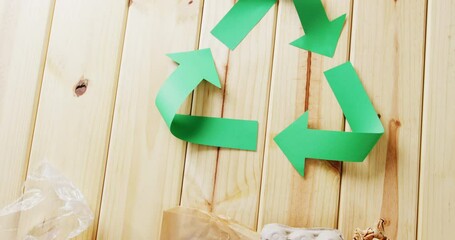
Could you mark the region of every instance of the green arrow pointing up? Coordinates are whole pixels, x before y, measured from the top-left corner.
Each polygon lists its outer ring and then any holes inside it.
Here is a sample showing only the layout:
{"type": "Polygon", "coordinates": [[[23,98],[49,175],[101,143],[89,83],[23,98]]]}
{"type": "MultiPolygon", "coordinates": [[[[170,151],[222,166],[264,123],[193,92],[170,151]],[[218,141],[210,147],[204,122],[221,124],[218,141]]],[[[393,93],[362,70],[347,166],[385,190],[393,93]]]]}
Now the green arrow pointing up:
{"type": "Polygon", "coordinates": [[[234,50],[260,20],[261,20],[277,1],[278,0],[239,0],[234,6],[223,18],[215,27],[211,32],[213,35],[226,45],[229,49],[234,50]]]}
{"type": "Polygon", "coordinates": [[[305,35],[302,37],[291,43],[291,45],[329,57],[333,57],[345,21],[346,15],[343,15],[332,21],[329,20],[321,0],[293,0],[302,25],[304,29],[305,35]]]}
{"type": "Polygon", "coordinates": [[[204,80],[220,88],[221,86],[210,48],[201,50],[167,55],[180,65],[165,82],[157,95],[155,103],[162,116],[173,135],[180,139],[193,143],[198,144],[219,147],[240,149],[247,150],[256,150],[257,143],[258,125],[257,121],[252,121],[183,115],[177,113],[179,109],[185,100],[198,85],[204,80]]]}
{"type": "Polygon", "coordinates": [[[341,107],[353,132],[340,132],[308,129],[308,111],[304,114],[276,137],[275,141],[299,173],[303,176],[305,163],[306,158],[352,162],[359,162],[363,161],[385,131],[365,91],[355,70],[350,62],[348,62],[325,72],[326,77],[341,107]]]}

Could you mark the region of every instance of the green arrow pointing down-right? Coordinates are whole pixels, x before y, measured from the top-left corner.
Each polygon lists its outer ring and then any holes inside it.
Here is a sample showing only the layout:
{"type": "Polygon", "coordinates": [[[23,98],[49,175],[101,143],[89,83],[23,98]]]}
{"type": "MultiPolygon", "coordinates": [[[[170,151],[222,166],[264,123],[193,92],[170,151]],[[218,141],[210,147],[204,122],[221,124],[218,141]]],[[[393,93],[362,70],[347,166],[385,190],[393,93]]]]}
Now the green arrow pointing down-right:
{"type": "Polygon", "coordinates": [[[308,111],[304,114],[276,137],[275,141],[301,176],[304,176],[305,158],[352,162],[360,162],[364,160],[385,131],[370,100],[361,83],[359,78],[350,62],[348,62],[325,72],[326,77],[341,107],[353,132],[342,132],[319,130],[308,129],[308,111]]]}
{"type": "Polygon", "coordinates": [[[293,0],[298,14],[305,33],[304,36],[291,43],[291,45],[329,57],[333,57],[335,52],[340,35],[343,28],[346,17],[346,14],[343,15],[332,21],[329,20],[321,0],[293,0]]]}

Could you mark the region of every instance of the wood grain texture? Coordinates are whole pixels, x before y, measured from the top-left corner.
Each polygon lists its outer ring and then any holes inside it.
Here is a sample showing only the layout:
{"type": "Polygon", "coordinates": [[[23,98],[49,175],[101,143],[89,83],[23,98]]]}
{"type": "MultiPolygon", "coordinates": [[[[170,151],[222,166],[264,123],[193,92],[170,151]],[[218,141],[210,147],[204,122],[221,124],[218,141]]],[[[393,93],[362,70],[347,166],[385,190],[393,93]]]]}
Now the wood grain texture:
{"type": "MultiPolygon", "coordinates": [[[[118,77],[126,18],[127,2],[123,0],[81,0],[75,1],[63,0],[56,3],[50,40],[42,88],[30,161],[30,170],[34,169],[39,163],[46,160],[56,167],[76,185],[82,191],[95,215],[94,224],[78,239],[90,239],[95,236],[96,232],[108,145],[118,77]],[[83,79],[88,80],[85,93],[77,98],[75,91],[77,84],[83,79]]],[[[36,216],[22,215],[19,236],[23,236],[26,227],[36,216]]]]}
{"type": "Polygon", "coordinates": [[[455,7],[455,1],[428,1],[428,8],[425,81],[425,90],[423,112],[422,145],[420,190],[418,236],[419,240],[430,239],[449,239],[453,238],[451,231],[455,222],[455,191],[453,187],[455,180],[455,150],[454,146],[455,140],[455,132],[452,127],[455,122],[455,109],[453,105],[455,98],[455,18],[453,11],[455,7]]]}
{"type": "Polygon", "coordinates": [[[416,239],[417,199],[419,168],[419,158],[423,76],[423,64],[425,13],[426,2],[422,0],[380,1],[355,1],[351,45],[351,59],[376,109],[380,115],[386,132],[377,145],[363,163],[355,164],[344,164],[343,168],[339,226],[346,238],[352,238],[352,231],[356,228],[364,229],[374,224],[381,218],[385,219],[387,236],[392,239],[416,239]]]}
{"type": "MultiPolygon", "coordinates": [[[[453,181],[455,135],[450,126],[454,123],[455,65],[455,0],[438,1],[434,0],[322,0],[331,19],[348,12],[348,18],[335,57],[331,59],[293,47],[289,43],[302,35],[303,31],[291,0],[281,0],[235,50],[231,51],[209,33],[236,0],[39,0],[0,0],[0,207],[19,197],[26,172],[33,170],[42,160],[48,160],[82,190],[96,216],[92,227],[76,239],[158,239],[163,210],[179,205],[198,208],[231,218],[253,229],[275,222],[301,227],[340,227],[346,239],[351,239],[353,229],[373,226],[379,218],[386,218],[386,235],[392,239],[449,239],[455,217],[453,181]],[[306,110],[310,110],[310,128],[336,130],[350,129],[344,122],[342,112],[322,72],[350,59],[353,63],[386,129],[386,133],[363,164],[343,164],[314,160],[307,161],[305,178],[300,177],[272,139],[306,110]],[[178,67],[164,54],[208,47],[212,50],[223,87],[221,91],[203,82],[182,108],[182,112],[197,115],[258,120],[260,125],[258,151],[252,152],[204,147],[188,144],[172,136],[154,105],[155,96],[165,80],[178,67]]],[[[23,214],[20,219],[20,235],[35,217],[23,214]]]]}
{"type": "Polygon", "coordinates": [[[224,149],[219,149],[213,204],[213,212],[219,215],[227,216],[252,229],[257,228],[257,221],[264,150],[267,118],[269,90],[271,75],[276,15],[276,4],[236,50],[229,55],[229,70],[226,75],[229,82],[225,86],[223,113],[223,117],[253,120],[259,121],[258,144],[257,151],[240,151],[224,149]]]}
{"type": "Polygon", "coordinates": [[[228,52],[228,48],[219,43],[215,43],[216,39],[208,33],[232,6],[235,2],[226,0],[222,2],[213,0],[205,1],[201,47],[213,46],[215,51],[215,59],[222,78],[223,86],[222,92],[212,93],[218,91],[213,88],[209,89],[199,89],[194,102],[193,113],[230,118],[253,120],[259,120],[258,150],[256,152],[222,149],[218,150],[198,147],[190,145],[188,156],[183,194],[182,204],[188,206],[196,206],[233,219],[252,229],[256,228],[257,220],[264,142],[267,114],[267,107],[275,28],[276,7],[272,8],[268,13],[239,46],[234,51],[228,52]],[[213,99],[213,103],[205,104],[213,99]]]}
{"type": "Polygon", "coordinates": [[[0,133],[0,151],[1,155],[0,162],[0,208],[18,198],[21,192],[22,186],[26,173],[31,142],[34,128],[36,112],[45,60],[54,5],[54,0],[28,2],[22,1],[0,1],[0,133]]]}
{"type": "MultiPolygon", "coordinates": [[[[203,18],[201,24],[201,32],[199,42],[199,49],[210,48],[214,58],[222,88],[218,89],[212,85],[204,82],[196,89],[193,99],[192,106],[192,115],[202,116],[223,117],[223,112],[224,97],[226,88],[227,72],[229,71],[230,59],[230,50],[221,42],[213,36],[210,32],[216,25],[224,14],[233,6],[233,1],[205,0],[203,18]]],[[[213,195],[218,158],[219,148],[203,146],[189,143],[187,150],[181,200],[181,205],[183,206],[196,208],[211,212],[213,208],[213,195]]]]}
{"type": "MultiPolygon", "coordinates": [[[[202,1],[194,1],[190,4],[186,1],[136,0],[130,4],[123,57],[111,139],[99,230],[97,239],[158,239],[163,210],[179,205],[184,164],[186,144],[172,135],[155,106],[155,98],[164,81],[178,66],[164,54],[170,53],[190,51],[197,47],[199,20],[201,12],[202,1]]],[[[182,107],[183,112],[189,113],[189,103],[182,107]]]]}
{"type": "Polygon", "coordinates": [[[329,1],[324,2],[328,15],[332,19],[346,13],[348,14],[347,23],[340,39],[335,57],[331,59],[293,47],[288,44],[303,35],[302,27],[292,1],[284,1],[280,2],[278,17],[277,35],[275,47],[275,55],[270,102],[269,118],[263,179],[259,223],[260,227],[269,223],[280,223],[298,227],[336,227],[337,223],[341,167],[340,163],[333,163],[325,161],[311,160],[306,161],[306,174],[303,179],[292,166],[272,139],[308,109],[310,113],[309,128],[343,131],[344,119],[341,110],[323,74],[324,71],[345,62],[348,54],[350,21],[350,1],[329,1]]]}

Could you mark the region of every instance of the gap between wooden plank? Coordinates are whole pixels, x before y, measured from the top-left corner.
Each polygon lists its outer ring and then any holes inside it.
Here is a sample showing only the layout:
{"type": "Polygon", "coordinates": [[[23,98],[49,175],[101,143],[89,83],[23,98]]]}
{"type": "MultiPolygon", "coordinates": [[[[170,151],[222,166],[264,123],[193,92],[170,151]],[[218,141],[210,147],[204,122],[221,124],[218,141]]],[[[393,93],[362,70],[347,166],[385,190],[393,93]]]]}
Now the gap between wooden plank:
{"type": "Polygon", "coordinates": [[[274,34],[273,35],[272,43],[271,64],[269,71],[268,87],[267,100],[266,108],[265,125],[265,136],[263,142],[264,149],[262,155],[262,160],[261,158],[262,163],[260,172],[261,172],[260,182],[258,195],[258,199],[256,219],[256,231],[258,231],[260,219],[260,208],[262,201],[262,187],[264,179],[264,162],[267,150],[266,146],[269,132],[269,128],[268,125],[269,121],[270,99],[270,94],[272,90],[271,87],[272,87],[273,73],[275,60],[276,38],[278,25],[280,0],[279,2],[278,0],[275,9],[275,16],[273,30],[274,34]]]}
{"type": "MultiPolygon", "coordinates": [[[[114,92],[116,88],[115,77],[119,59],[121,44],[121,26],[106,20],[105,24],[113,27],[105,30],[110,31],[119,39],[112,39],[104,45],[108,48],[112,47],[113,52],[105,51],[99,47],[107,36],[102,34],[85,34],[90,30],[95,31],[103,28],[103,23],[90,24],[92,20],[89,15],[97,10],[88,8],[88,2],[81,3],[81,5],[72,5],[68,2],[56,2],[54,11],[51,38],[48,48],[48,54],[45,64],[44,77],[42,81],[42,86],[33,141],[31,149],[29,167],[42,162],[45,157],[49,157],[50,162],[56,164],[56,167],[74,178],[69,177],[77,186],[81,188],[93,209],[96,218],[99,205],[99,198],[102,191],[101,187],[103,183],[105,155],[98,147],[103,147],[107,148],[108,136],[110,129],[109,115],[114,103],[111,98],[115,98],[114,92]],[[95,79],[100,81],[93,82],[102,84],[92,86],[92,91],[99,90],[99,99],[89,90],[85,96],[76,101],[76,96],[71,96],[72,84],[71,79],[81,72],[92,74],[95,79]],[[96,124],[82,128],[78,128],[77,123],[87,123],[87,115],[84,121],[77,122],[78,119],[83,120],[83,115],[77,115],[73,108],[65,108],[64,103],[74,107],[82,113],[89,113],[89,117],[95,118],[101,126],[101,130],[97,134],[90,131],[89,127],[96,129],[96,124]],[[78,15],[82,20],[82,24],[78,26],[78,20],[64,17],[68,4],[87,14],[78,15]],[[81,42],[66,35],[71,32],[65,25],[81,27],[74,31],[80,31],[81,42]],[[84,61],[87,56],[83,53],[100,53],[96,57],[106,56],[108,59],[101,61],[92,58],[84,61]],[[89,100],[102,101],[95,104],[93,109],[82,108],[89,100]],[[93,177],[99,184],[90,189],[90,184],[83,183],[90,180],[86,177],[93,177]],[[87,166],[87,170],[94,168],[92,174],[86,173],[80,168],[71,169],[71,165],[82,167],[87,166]],[[77,152],[77,146],[83,146],[88,151],[71,155],[71,151],[77,152]],[[75,49],[65,48],[68,44],[82,48],[80,53],[75,49]],[[90,110],[103,109],[103,103],[108,106],[102,113],[90,110]],[[90,157],[94,158],[98,165],[91,165],[90,157]],[[76,123],[70,127],[65,126],[66,121],[76,123]],[[55,99],[62,100],[62,104],[55,103],[55,99]],[[98,47],[95,52],[90,51],[92,47],[98,47]],[[47,120],[52,123],[50,132],[47,120]],[[96,141],[95,146],[90,144],[90,140],[96,141]],[[104,78],[112,77],[112,83],[104,78]],[[76,141],[81,144],[71,144],[70,141],[76,141]],[[56,111],[60,110],[65,113],[59,115],[56,111]],[[67,134],[57,130],[68,130],[67,134]],[[104,83],[106,84],[105,89],[100,86],[104,83]],[[73,137],[72,133],[81,133],[73,137]],[[88,44],[84,45],[84,38],[88,44]],[[95,65],[99,63],[99,69],[95,65]],[[67,68],[61,67],[67,64],[67,68]],[[72,113],[76,116],[70,117],[72,113]],[[87,139],[85,133],[89,134],[87,139]],[[60,143],[65,140],[69,142],[60,143]],[[68,148],[63,150],[62,146],[68,148]]],[[[116,21],[121,21],[115,14],[124,15],[125,8],[119,3],[99,13],[116,21]]],[[[21,217],[21,225],[19,229],[20,235],[27,230],[32,221],[42,217],[38,215],[29,216],[25,212],[21,217]]],[[[94,226],[90,226],[89,230],[82,235],[88,236],[95,233],[96,219],[94,226]]],[[[92,2],[95,7],[101,7],[103,2],[92,2]]]]}
{"type": "MultiPolygon", "coordinates": [[[[284,60],[291,68],[282,63],[276,65],[272,82],[270,102],[269,107],[268,134],[273,135],[279,133],[295,119],[308,108],[312,114],[310,124],[312,128],[326,128],[339,131],[343,129],[343,116],[334,96],[324,78],[322,71],[346,61],[348,45],[346,31],[341,34],[339,50],[334,60],[315,54],[310,54],[306,51],[298,49],[288,45],[289,42],[303,35],[303,31],[288,30],[290,24],[294,28],[302,27],[292,2],[281,2],[277,24],[280,34],[276,34],[280,45],[284,49],[278,49],[275,43],[275,51],[279,51],[275,55],[284,60]],[[293,65],[301,70],[296,73],[292,72],[293,65]],[[290,103],[295,101],[291,107],[296,109],[286,111],[290,103]],[[283,81],[282,85],[276,85],[275,81],[283,81]],[[329,120],[340,118],[334,122],[329,120]],[[321,117],[330,121],[316,118],[321,117]],[[280,116],[286,113],[286,117],[280,116]]],[[[264,162],[259,226],[269,223],[278,223],[302,227],[312,227],[317,226],[336,227],[339,204],[339,181],[341,174],[338,165],[316,160],[308,161],[309,166],[305,179],[298,175],[273,141],[272,136],[268,136],[264,162]],[[326,213],[322,213],[311,210],[319,207],[325,208],[326,213]],[[338,186],[326,189],[327,186],[333,185],[332,181],[338,182],[338,186]]],[[[350,5],[342,3],[336,3],[336,5],[325,5],[332,19],[349,10],[350,5]]],[[[346,29],[351,26],[348,20],[346,29]]]]}
{"type": "Polygon", "coordinates": [[[421,190],[422,160],[422,155],[423,133],[423,122],[425,111],[424,105],[425,99],[425,87],[426,77],[425,73],[427,64],[427,58],[426,60],[427,52],[427,43],[428,21],[428,14],[429,0],[426,0],[425,13],[424,36],[424,40],[423,59],[424,59],[422,69],[422,90],[421,95],[422,93],[421,110],[422,108],[420,119],[421,126],[420,127],[420,142],[419,165],[418,176],[417,199],[417,216],[415,226],[416,224],[415,236],[418,237],[419,227],[420,209],[419,208],[420,204],[421,190]]]}
{"type": "MultiPolygon", "coordinates": [[[[220,112],[211,111],[212,104],[218,111],[218,103],[223,108],[226,89],[226,80],[229,67],[229,60],[230,52],[225,46],[211,35],[210,31],[210,22],[211,18],[202,17],[199,27],[199,49],[201,44],[205,47],[210,47],[215,61],[222,85],[222,89],[214,91],[208,84],[203,83],[194,91],[191,114],[196,115],[203,115],[223,117],[223,110],[220,112]],[[221,46],[227,57],[226,64],[219,59],[224,55],[219,55],[221,46]],[[212,37],[213,42],[204,39],[212,37]],[[204,97],[210,93],[212,97],[204,97]],[[204,98],[202,102],[197,98],[204,98]]],[[[190,170],[204,172],[204,169],[201,168],[202,164],[198,164],[198,162],[206,160],[205,162],[212,161],[211,157],[206,155],[213,155],[215,159],[214,164],[208,163],[209,168],[212,165],[214,171],[216,174],[218,163],[217,159],[219,154],[219,148],[210,147],[192,144],[188,144],[185,160],[185,164],[180,205],[200,208],[201,210],[212,211],[213,206],[212,202],[214,190],[214,185],[209,190],[202,185],[206,184],[210,184],[206,181],[198,181],[194,179],[194,173],[190,170]],[[203,160],[198,153],[208,151],[209,153],[205,155],[203,160]],[[195,196],[187,193],[197,191],[200,193],[195,196]],[[196,188],[189,191],[185,188],[196,188]]],[[[204,1],[203,15],[205,11],[210,11],[208,1],[204,1]]],[[[209,178],[210,183],[214,184],[217,175],[213,175],[213,181],[209,178]]]]}
{"type": "MultiPolygon", "coordinates": [[[[45,52],[42,64],[40,80],[39,89],[37,90],[37,94],[35,102],[33,117],[33,123],[32,130],[29,142],[29,146],[27,155],[27,159],[26,164],[25,173],[23,177],[24,181],[27,179],[27,176],[30,170],[29,169],[30,160],[32,145],[33,147],[33,141],[35,132],[36,120],[38,112],[39,104],[41,95],[41,91],[46,65],[48,51],[50,36],[51,36],[53,19],[55,10],[56,0],[53,0],[52,5],[51,16],[48,28],[48,31],[47,36],[45,42],[47,43],[45,47],[45,52]]],[[[26,191],[24,187],[23,192],[26,191]]]]}
{"type": "MultiPolygon", "coordinates": [[[[230,98],[230,94],[241,95],[237,90],[230,92],[231,88],[240,90],[239,84],[243,82],[252,85],[257,82],[253,76],[244,75],[248,68],[261,67],[258,74],[259,79],[264,74],[262,70],[263,62],[258,65],[257,61],[268,61],[270,57],[268,51],[265,59],[260,52],[256,52],[252,55],[248,55],[248,51],[237,49],[232,55],[227,48],[211,36],[209,32],[226,11],[233,7],[233,3],[228,1],[221,2],[217,6],[215,1],[205,4],[204,11],[211,11],[211,17],[203,19],[201,42],[202,46],[210,46],[215,57],[218,71],[221,76],[232,78],[227,86],[225,79],[221,79],[224,86],[223,91],[213,91],[209,85],[203,85],[195,91],[198,104],[193,104],[193,113],[206,115],[229,116],[235,118],[244,118],[249,115],[240,113],[245,107],[239,103],[235,104],[239,97],[230,98]],[[231,112],[237,105],[239,111],[231,112]],[[249,76],[251,79],[246,80],[249,76]]],[[[235,180],[223,181],[222,180],[235,175],[228,175],[228,169],[222,165],[238,162],[248,164],[257,164],[256,160],[245,160],[246,155],[251,156],[255,154],[239,151],[230,151],[225,149],[209,148],[190,144],[186,160],[185,175],[182,197],[182,205],[200,208],[207,211],[213,210],[217,214],[225,214],[224,210],[229,209],[230,213],[248,219],[247,225],[256,225],[256,217],[248,214],[254,209],[240,210],[236,207],[232,208],[232,202],[226,203],[224,198],[228,195],[240,193],[240,189],[234,193],[224,193],[229,187],[219,185],[225,183],[235,189],[236,184],[235,180]],[[227,154],[232,154],[227,160],[227,154]],[[219,203],[225,203],[221,208],[219,203]]],[[[262,26],[262,32],[258,29],[264,21],[258,25],[239,47],[245,49],[245,45],[252,44],[251,39],[255,37],[272,35],[271,29],[262,26]]],[[[259,96],[266,97],[269,85],[261,81],[261,91],[259,96]]],[[[246,192],[248,183],[237,183],[242,185],[242,191],[246,192]]],[[[248,197],[241,197],[251,201],[253,194],[248,193],[248,197]]],[[[249,184],[260,182],[256,175],[255,180],[249,184]]],[[[237,171],[238,167],[232,165],[232,171],[237,171]]],[[[265,129],[261,120],[261,131],[265,129]]],[[[261,114],[267,110],[261,108],[261,114]]],[[[271,18],[264,19],[270,22],[271,18]]],[[[252,120],[258,117],[251,116],[252,120]]],[[[253,69],[249,72],[255,73],[253,69]]],[[[254,90],[254,87],[247,86],[254,90]]]]}
{"type": "MultiPolygon", "coordinates": [[[[201,31],[204,12],[204,10],[205,0],[201,0],[201,4],[199,14],[198,24],[197,35],[196,41],[194,49],[198,50],[199,48],[201,36],[201,31]]],[[[181,184],[180,197],[179,205],[182,205],[182,198],[183,190],[185,175],[185,170],[188,153],[189,143],[185,144],[184,158],[183,163],[181,184]]],[[[194,98],[196,90],[192,92],[190,102],[190,107],[189,114],[192,115],[194,101],[194,98]]]]}
{"type": "Polygon", "coordinates": [[[367,91],[375,91],[375,95],[370,92],[370,97],[377,110],[382,116],[382,122],[386,121],[389,125],[385,125],[386,133],[370,154],[364,163],[354,164],[345,164],[343,171],[339,224],[345,236],[349,236],[355,227],[365,228],[374,224],[380,217],[387,218],[394,225],[387,226],[389,237],[401,239],[406,237],[412,238],[415,229],[415,221],[414,216],[418,213],[413,188],[418,187],[419,167],[412,164],[414,157],[419,161],[420,153],[413,151],[420,146],[419,134],[415,138],[411,130],[415,124],[420,128],[421,124],[413,115],[421,116],[421,108],[414,108],[413,101],[421,101],[422,96],[409,90],[409,78],[417,78],[421,80],[421,71],[416,75],[416,68],[422,67],[422,51],[426,48],[423,44],[424,30],[419,28],[425,21],[421,14],[425,12],[423,1],[374,2],[370,5],[360,1],[356,1],[354,7],[354,22],[362,21],[353,27],[350,58],[354,60],[360,59],[355,66],[367,91]],[[357,195],[372,196],[367,199],[358,198],[357,195]],[[382,39],[373,39],[371,34],[382,37],[382,39]],[[364,11],[371,11],[370,16],[364,11]],[[392,203],[391,197],[397,198],[392,203]],[[396,171],[396,175],[388,176],[396,171]],[[401,125],[400,132],[396,129],[401,125]],[[366,26],[372,26],[368,31],[366,26]],[[414,42],[411,46],[408,41],[414,42]]]}
{"type": "Polygon", "coordinates": [[[0,31],[2,35],[0,39],[0,51],[7,48],[0,58],[0,117],[0,121],[2,132],[1,142],[2,158],[0,165],[5,174],[0,176],[3,184],[7,185],[0,195],[0,208],[10,203],[23,193],[23,184],[27,177],[30,151],[33,139],[37,111],[47,51],[55,1],[47,0],[39,3],[29,3],[22,1],[3,1],[0,5],[0,10],[2,15],[0,21],[0,31]]]}
{"type": "Polygon", "coordinates": [[[453,130],[453,125],[455,114],[453,106],[455,86],[453,80],[455,57],[455,42],[453,38],[455,32],[453,12],[455,1],[427,1],[427,16],[425,53],[424,86],[421,148],[420,155],[419,203],[417,229],[417,239],[421,240],[432,239],[453,239],[451,229],[455,215],[453,206],[455,193],[453,190],[454,174],[455,165],[453,164],[454,156],[453,144],[455,137],[453,130]]]}
{"type": "MultiPolygon", "coordinates": [[[[352,31],[354,20],[354,2],[357,0],[350,0],[350,16],[348,20],[349,22],[349,27],[348,31],[349,31],[348,35],[347,52],[347,60],[350,61],[351,57],[351,49],[352,31]]],[[[339,230],[340,212],[341,192],[343,180],[342,176],[344,163],[341,163],[341,171],[340,176],[341,174],[339,185],[340,193],[339,191],[338,208],[338,212],[336,226],[339,230]]],[[[343,116],[344,119],[342,128],[345,133],[346,131],[348,126],[347,125],[346,119],[344,115],[343,116]]]]}
{"type": "Polygon", "coordinates": [[[115,115],[115,107],[117,102],[117,98],[118,88],[120,76],[120,72],[123,56],[123,52],[126,34],[126,31],[129,13],[129,8],[133,0],[126,0],[127,7],[125,9],[124,19],[123,23],[124,23],[122,34],[123,37],[120,44],[120,51],[117,68],[116,81],[113,98],[113,103],[111,111],[111,117],[109,125],[109,135],[108,137],[104,163],[104,172],[102,178],[101,191],[99,199],[98,219],[96,219],[97,221],[93,223],[94,227],[94,236],[95,240],[98,238],[98,228],[101,214],[103,195],[104,197],[104,187],[106,179],[106,175],[109,157],[110,145],[112,134],[113,123],[115,115]]]}
{"type": "MultiPolygon", "coordinates": [[[[158,239],[163,210],[177,206],[180,200],[181,188],[181,174],[185,158],[184,153],[186,143],[172,136],[153,103],[162,83],[177,66],[164,55],[169,52],[186,51],[194,48],[197,41],[197,31],[200,15],[201,1],[196,1],[191,5],[186,2],[157,1],[133,2],[130,8],[116,104],[116,113],[114,118],[109,157],[103,196],[100,224],[98,230],[98,239],[120,239],[141,238],[158,239]]],[[[182,108],[188,111],[189,107],[187,102],[182,108]]]]}

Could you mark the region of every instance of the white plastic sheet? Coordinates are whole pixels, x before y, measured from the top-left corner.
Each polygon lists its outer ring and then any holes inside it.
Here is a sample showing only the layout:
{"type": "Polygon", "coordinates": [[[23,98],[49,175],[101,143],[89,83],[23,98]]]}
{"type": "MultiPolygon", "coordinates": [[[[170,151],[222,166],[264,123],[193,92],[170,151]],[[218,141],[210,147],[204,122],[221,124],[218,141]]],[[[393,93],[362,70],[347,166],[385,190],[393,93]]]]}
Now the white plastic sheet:
{"type": "Polygon", "coordinates": [[[335,229],[326,229],[322,228],[308,229],[304,229],[294,228],[287,226],[279,224],[267,224],[263,229],[261,235],[261,240],[343,240],[341,232],[335,229]]]}

